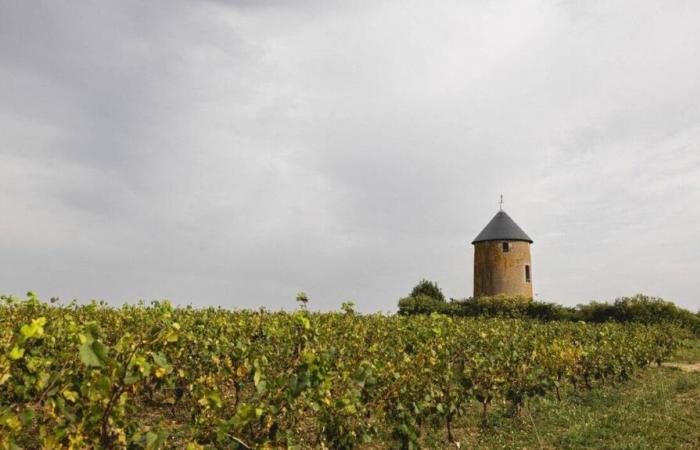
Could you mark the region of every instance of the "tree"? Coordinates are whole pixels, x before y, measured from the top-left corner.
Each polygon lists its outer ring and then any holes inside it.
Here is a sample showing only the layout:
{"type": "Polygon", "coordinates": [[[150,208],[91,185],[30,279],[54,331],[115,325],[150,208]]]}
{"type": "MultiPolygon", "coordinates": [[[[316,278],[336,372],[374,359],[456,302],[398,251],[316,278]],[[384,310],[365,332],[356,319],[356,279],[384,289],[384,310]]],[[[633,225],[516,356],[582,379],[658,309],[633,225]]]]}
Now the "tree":
{"type": "Polygon", "coordinates": [[[426,296],[431,298],[437,300],[444,302],[445,300],[444,295],[439,287],[436,282],[430,281],[426,279],[422,279],[412,290],[410,296],[416,298],[422,296],[426,296]]]}
{"type": "Polygon", "coordinates": [[[296,301],[299,305],[301,309],[306,309],[309,301],[308,295],[304,292],[299,292],[296,297],[296,301]]]}

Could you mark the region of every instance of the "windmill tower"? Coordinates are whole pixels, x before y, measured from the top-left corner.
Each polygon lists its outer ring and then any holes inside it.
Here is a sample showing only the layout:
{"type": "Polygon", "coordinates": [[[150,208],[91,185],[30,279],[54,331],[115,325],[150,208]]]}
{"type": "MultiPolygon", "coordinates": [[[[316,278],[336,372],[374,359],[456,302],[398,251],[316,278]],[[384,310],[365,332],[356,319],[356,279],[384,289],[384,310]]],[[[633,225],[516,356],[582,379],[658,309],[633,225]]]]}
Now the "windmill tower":
{"type": "Polygon", "coordinates": [[[474,297],[489,296],[500,294],[511,296],[533,297],[530,245],[533,241],[513,220],[502,208],[503,199],[501,195],[501,208],[498,212],[472,242],[474,246],[474,297]]]}

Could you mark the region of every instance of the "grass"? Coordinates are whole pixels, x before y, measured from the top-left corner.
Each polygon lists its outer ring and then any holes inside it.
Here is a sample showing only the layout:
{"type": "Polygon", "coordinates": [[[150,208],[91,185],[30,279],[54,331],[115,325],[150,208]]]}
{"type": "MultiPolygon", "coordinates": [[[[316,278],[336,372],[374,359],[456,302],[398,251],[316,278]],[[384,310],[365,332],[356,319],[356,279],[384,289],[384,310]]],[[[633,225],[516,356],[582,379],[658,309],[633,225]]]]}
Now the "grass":
{"type": "MultiPolygon", "coordinates": [[[[615,385],[597,386],[592,390],[579,391],[567,390],[561,404],[552,398],[541,398],[530,401],[529,407],[517,418],[510,417],[507,405],[499,405],[491,414],[489,427],[480,426],[477,406],[458,426],[455,435],[461,448],[478,449],[700,449],[700,372],[689,373],[670,367],[653,367],[637,374],[629,381],[615,385]]],[[[700,341],[695,341],[675,355],[674,362],[700,363],[700,341]]],[[[423,445],[428,448],[448,448],[444,433],[436,433],[425,437],[423,445]]]]}

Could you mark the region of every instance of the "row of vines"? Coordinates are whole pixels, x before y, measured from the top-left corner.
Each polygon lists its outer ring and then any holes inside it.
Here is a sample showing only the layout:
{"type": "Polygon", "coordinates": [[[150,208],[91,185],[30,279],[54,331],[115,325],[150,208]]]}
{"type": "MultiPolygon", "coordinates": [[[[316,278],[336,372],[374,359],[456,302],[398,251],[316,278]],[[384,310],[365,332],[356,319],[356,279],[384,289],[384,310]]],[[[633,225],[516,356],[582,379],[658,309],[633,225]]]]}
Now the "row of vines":
{"type": "Polygon", "coordinates": [[[167,301],[115,308],[100,304],[58,306],[43,302],[30,295],[26,300],[3,297],[0,309],[0,448],[354,448],[370,442],[414,449],[427,428],[443,427],[451,440],[455,421],[478,404],[486,422],[495,401],[511,405],[515,414],[532,396],[560,397],[563,383],[582,389],[595,388],[597,384],[625,380],[638,370],[666,358],[679,343],[683,333],[675,327],[632,324],[541,323],[537,321],[453,318],[439,315],[409,317],[355,314],[349,309],[341,313],[238,311],[219,309],[173,308],[167,301]]]}

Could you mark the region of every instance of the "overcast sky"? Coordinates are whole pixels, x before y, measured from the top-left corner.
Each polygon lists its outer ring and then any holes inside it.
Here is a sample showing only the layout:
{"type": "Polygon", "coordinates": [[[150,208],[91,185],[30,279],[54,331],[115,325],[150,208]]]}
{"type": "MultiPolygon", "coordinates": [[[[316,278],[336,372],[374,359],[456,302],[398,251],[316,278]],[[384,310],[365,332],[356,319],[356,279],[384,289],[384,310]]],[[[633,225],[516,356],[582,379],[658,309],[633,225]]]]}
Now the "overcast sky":
{"type": "Polygon", "coordinates": [[[471,295],[473,251],[470,242],[498,210],[498,196],[505,195],[504,209],[533,239],[533,279],[538,298],[570,305],[642,292],[667,298],[694,310],[700,308],[700,3],[696,1],[368,1],[127,1],[73,2],[0,0],[0,293],[20,295],[31,289],[44,298],[106,299],[114,303],[166,297],[180,304],[292,308],[297,291],[307,291],[314,309],[333,309],[350,299],[363,311],[394,311],[398,299],[423,277],[437,281],[449,297],[462,298],[471,295]]]}

